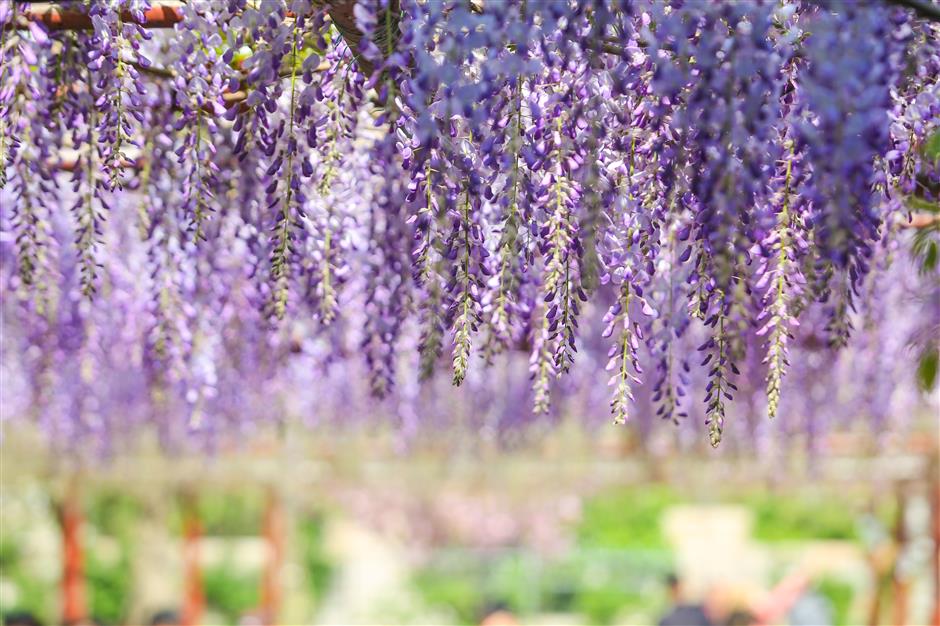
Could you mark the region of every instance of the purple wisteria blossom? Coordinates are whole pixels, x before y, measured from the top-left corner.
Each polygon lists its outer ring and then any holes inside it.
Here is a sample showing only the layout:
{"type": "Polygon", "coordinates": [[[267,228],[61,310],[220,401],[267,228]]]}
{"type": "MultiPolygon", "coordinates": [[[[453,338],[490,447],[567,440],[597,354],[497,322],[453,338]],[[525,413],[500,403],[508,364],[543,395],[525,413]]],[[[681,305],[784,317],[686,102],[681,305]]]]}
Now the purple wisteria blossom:
{"type": "Polygon", "coordinates": [[[160,0],[113,0],[74,7],[67,24],[55,22],[26,2],[0,1],[0,243],[4,372],[27,394],[14,411],[37,422],[57,444],[109,453],[147,427],[169,448],[188,441],[211,450],[226,435],[247,435],[296,415],[308,424],[398,427],[402,444],[457,424],[508,442],[577,411],[589,424],[608,412],[650,441],[659,422],[675,421],[681,434],[705,427],[708,442],[802,431],[814,441],[851,411],[867,414],[875,431],[920,402],[911,365],[936,353],[936,204],[940,191],[940,25],[890,2],[611,0],[492,2],[389,0],[231,0],[174,5],[172,24],[147,23],[160,0]],[[844,393],[823,415],[820,384],[844,393]],[[909,248],[921,270],[910,275],[909,248]]]}

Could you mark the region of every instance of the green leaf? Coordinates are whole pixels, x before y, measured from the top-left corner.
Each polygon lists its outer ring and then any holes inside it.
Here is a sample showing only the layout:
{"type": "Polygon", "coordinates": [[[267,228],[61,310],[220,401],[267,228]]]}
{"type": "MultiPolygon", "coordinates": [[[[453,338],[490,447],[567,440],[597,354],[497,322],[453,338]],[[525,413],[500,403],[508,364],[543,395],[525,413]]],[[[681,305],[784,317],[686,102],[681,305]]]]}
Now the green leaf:
{"type": "Polygon", "coordinates": [[[915,232],[911,242],[911,252],[913,260],[917,263],[918,270],[921,275],[929,274],[938,268],[938,257],[940,257],[940,244],[938,234],[940,234],[940,222],[930,226],[919,229],[915,232]]]}
{"type": "Polygon", "coordinates": [[[938,371],[940,364],[940,352],[932,346],[924,350],[920,357],[917,372],[917,379],[919,384],[924,391],[929,391],[933,389],[937,382],[938,371]]]}
{"type": "Polygon", "coordinates": [[[907,203],[913,211],[935,213],[940,212],[940,205],[936,202],[927,200],[918,196],[908,196],[907,203]]]}
{"type": "Polygon", "coordinates": [[[925,158],[936,163],[940,163],[940,130],[936,130],[925,142],[923,148],[925,158]]]}
{"type": "Polygon", "coordinates": [[[927,250],[923,260],[923,267],[926,272],[932,270],[937,267],[938,255],[938,247],[937,242],[933,241],[927,246],[927,250]]]}

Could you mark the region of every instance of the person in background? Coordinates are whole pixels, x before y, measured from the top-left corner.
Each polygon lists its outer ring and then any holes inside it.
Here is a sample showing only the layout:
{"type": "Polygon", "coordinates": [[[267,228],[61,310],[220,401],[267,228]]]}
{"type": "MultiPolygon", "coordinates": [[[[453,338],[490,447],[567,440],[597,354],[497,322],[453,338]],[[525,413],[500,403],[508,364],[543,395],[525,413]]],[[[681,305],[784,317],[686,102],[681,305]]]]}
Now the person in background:
{"type": "Polygon", "coordinates": [[[666,582],[669,592],[672,607],[658,622],[659,626],[713,626],[702,604],[695,604],[686,601],[680,580],[675,574],[671,574],[666,577],[666,582]]]}
{"type": "MultiPolygon", "coordinates": [[[[724,626],[754,626],[755,622],[754,616],[749,611],[739,609],[732,612],[724,622],[724,626]]],[[[822,626],[822,624],[818,624],[815,626],[822,626]]]]}
{"type": "Polygon", "coordinates": [[[259,614],[253,613],[245,613],[239,618],[238,622],[238,626],[262,626],[266,623],[264,619],[259,614]]]}
{"type": "Polygon", "coordinates": [[[809,588],[799,597],[789,609],[788,622],[791,626],[814,626],[820,624],[835,624],[834,609],[830,600],[813,588],[809,588]]]}
{"type": "Polygon", "coordinates": [[[3,617],[3,622],[4,626],[42,626],[42,624],[36,616],[29,612],[24,611],[6,613],[3,617]]]}
{"type": "Polygon", "coordinates": [[[519,623],[506,605],[501,603],[495,603],[486,607],[483,612],[483,617],[479,626],[517,626],[519,623]]]}
{"type": "Polygon", "coordinates": [[[149,626],[180,626],[180,616],[176,611],[170,610],[163,610],[155,613],[153,615],[149,621],[149,626]]]}
{"type": "Polygon", "coordinates": [[[101,620],[95,617],[90,617],[72,621],[64,622],[63,626],[109,626],[101,620]]]}
{"type": "MultiPolygon", "coordinates": [[[[761,600],[751,605],[750,610],[756,624],[778,624],[787,620],[787,614],[799,599],[807,590],[810,580],[805,572],[797,570],[786,576],[761,600]]],[[[815,615],[810,619],[816,619],[815,615]]]]}

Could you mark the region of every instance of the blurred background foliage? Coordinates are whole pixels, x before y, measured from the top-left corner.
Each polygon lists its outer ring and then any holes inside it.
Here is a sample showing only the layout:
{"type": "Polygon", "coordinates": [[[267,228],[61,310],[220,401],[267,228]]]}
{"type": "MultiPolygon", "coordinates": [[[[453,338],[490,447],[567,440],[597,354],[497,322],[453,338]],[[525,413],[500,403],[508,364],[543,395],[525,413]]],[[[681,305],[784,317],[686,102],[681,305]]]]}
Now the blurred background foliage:
{"type": "MultiPolygon", "coordinates": [[[[573,532],[577,542],[569,554],[557,559],[536,556],[522,547],[483,555],[473,564],[461,550],[439,556],[415,575],[413,583],[428,605],[447,607],[462,623],[475,623],[487,607],[502,606],[523,617],[536,611],[581,614],[592,624],[610,624],[623,615],[657,615],[665,609],[668,601],[662,581],[674,568],[673,554],[663,530],[663,517],[670,508],[687,503],[689,496],[663,484],[612,490],[586,500],[580,521],[573,532]]],[[[857,522],[862,502],[847,506],[846,498],[812,492],[789,494],[755,492],[720,500],[724,503],[743,505],[753,514],[753,539],[767,544],[832,540],[859,543],[857,522]]],[[[856,591],[851,583],[832,577],[823,577],[815,589],[832,603],[838,624],[846,624],[856,591]]],[[[886,526],[894,515],[892,507],[882,507],[877,516],[886,526]]]]}
{"type": "Polygon", "coordinates": [[[255,573],[240,571],[232,561],[226,561],[221,564],[206,568],[203,572],[203,585],[207,606],[211,611],[220,615],[230,624],[236,623],[241,616],[257,606],[259,598],[259,576],[255,573]]]}
{"type": "MultiPolygon", "coordinates": [[[[731,505],[749,512],[751,540],[779,551],[811,542],[834,542],[864,548],[863,518],[889,528],[897,512],[887,497],[877,507],[861,493],[812,487],[780,491],[719,489],[705,496],[661,484],[604,489],[582,499],[578,515],[567,530],[569,544],[555,553],[536,550],[523,543],[484,548],[458,544],[436,545],[411,569],[407,584],[421,605],[446,621],[473,625],[492,607],[503,607],[524,618],[542,613],[577,615],[590,624],[630,623],[663,613],[669,602],[663,580],[677,569],[676,554],[664,529],[669,512],[688,505],[731,505]]],[[[91,611],[102,624],[123,624],[133,600],[134,527],[148,511],[136,498],[118,491],[103,490],[85,497],[86,571],[91,611]]],[[[322,599],[329,593],[339,566],[329,549],[331,522],[343,515],[338,509],[299,510],[292,516],[290,548],[302,574],[302,591],[311,598],[322,599]]],[[[224,543],[262,535],[265,491],[199,493],[198,508],[206,537],[224,543]]],[[[212,615],[231,625],[258,607],[261,571],[240,565],[226,558],[204,565],[202,574],[207,607],[212,615]]],[[[15,606],[3,606],[1,610],[27,609],[53,624],[55,581],[37,579],[31,570],[28,549],[5,533],[0,544],[0,579],[17,589],[15,606]]],[[[827,575],[814,580],[815,590],[831,602],[836,624],[849,624],[860,592],[858,581],[827,575]]],[[[167,529],[178,539],[182,536],[181,506],[170,506],[163,513],[167,529]]],[[[786,575],[785,566],[763,583],[770,587],[786,575]]]]}
{"type": "Polygon", "coordinates": [[[299,546],[302,553],[302,561],[306,577],[306,581],[315,598],[320,598],[324,596],[329,588],[334,572],[333,563],[326,550],[325,525],[325,515],[318,512],[302,517],[296,529],[299,546]]]}
{"type": "MultiPolygon", "coordinates": [[[[117,490],[103,489],[83,499],[84,523],[83,527],[84,565],[90,613],[103,626],[125,623],[132,603],[134,579],[132,564],[136,547],[134,539],[135,526],[148,514],[140,501],[132,495],[117,490]]],[[[29,550],[8,531],[0,534],[0,580],[15,589],[15,603],[5,603],[0,596],[0,615],[18,611],[29,611],[46,623],[56,623],[56,603],[49,600],[58,594],[55,582],[36,575],[29,550]]],[[[260,535],[265,493],[246,492],[204,492],[196,499],[198,513],[205,537],[235,540],[260,535]]],[[[259,601],[260,571],[247,571],[229,559],[203,568],[202,575],[206,605],[209,612],[233,624],[243,615],[257,608],[259,601]]],[[[297,546],[302,552],[301,559],[310,593],[316,598],[325,593],[331,581],[333,566],[326,552],[324,542],[324,514],[317,512],[301,514],[297,522],[297,546]]],[[[165,522],[171,534],[179,539],[183,532],[183,508],[170,506],[165,522]]],[[[48,501],[48,516],[54,516],[53,505],[48,501]]]]}
{"type": "Polygon", "coordinates": [[[854,540],[858,539],[856,516],[844,503],[821,494],[810,494],[782,499],[766,492],[748,497],[745,501],[754,513],[755,517],[754,534],[755,539],[765,542],[779,542],[809,540],[854,540]]]}

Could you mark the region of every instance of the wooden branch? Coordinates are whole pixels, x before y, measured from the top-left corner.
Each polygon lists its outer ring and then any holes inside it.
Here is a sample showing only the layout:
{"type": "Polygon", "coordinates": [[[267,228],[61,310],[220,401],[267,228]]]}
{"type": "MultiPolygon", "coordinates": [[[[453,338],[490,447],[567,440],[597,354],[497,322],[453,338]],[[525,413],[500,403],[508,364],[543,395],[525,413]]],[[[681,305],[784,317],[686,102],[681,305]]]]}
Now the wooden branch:
{"type": "Polygon", "coordinates": [[[940,224],[940,214],[930,213],[913,213],[910,221],[902,224],[905,227],[918,229],[923,228],[927,228],[935,224],[940,224]]]}
{"type": "MultiPolygon", "coordinates": [[[[365,58],[361,51],[361,45],[363,34],[357,27],[354,12],[354,8],[358,0],[315,0],[315,4],[328,7],[327,11],[331,21],[348,46],[354,57],[360,70],[366,77],[370,77],[375,69],[371,61],[365,58]]],[[[389,7],[384,15],[378,15],[376,44],[385,56],[387,42],[380,40],[384,33],[385,25],[389,18],[395,32],[390,35],[397,40],[397,33],[400,11],[399,0],[389,0],[389,7]]]]}
{"type": "MultiPolygon", "coordinates": [[[[361,72],[367,77],[371,76],[374,70],[373,64],[362,54],[361,45],[363,34],[356,25],[354,10],[357,0],[314,0],[314,6],[326,7],[328,17],[350,49],[361,72]]],[[[44,2],[32,4],[20,16],[15,27],[22,30],[28,28],[29,21],[42,22],[49,31],[78,30],[87,30],[92,28],[91,18],[85,12],[55,3],[44,2]]],[[[146,28],[171,28],[184,19],[182,8],[186,4],[177,0],[154,0],[150,9],[145,12],[143,21],[135,20],[129,12],[122,12],[122,19],[140,24],[146,28]]],[[[399,0],[390,0],[389,11],[395,31],[391,36],[396,38],[400,11],[399,0]]],[[[380,30],[386,19],[380,14],[379,19],[380,30]]],[[[385,52],[384,44],[379,47],[385,52]]]]}
{"type": "MultiPolygon", "coordinates": [[[[40,22],[50,31],[82,30],[89,30],[93,28],[91,17],[86,12],[66,6],[50,3],[32,4],[27,10],[20,14],[25,20],[40,22]]],[[[155,3],[145,12],[143,21],[138,20],[128,11],[122,12],[122,21],[138,23],[148,28],[170,28],[183,20],[182,6],[183,2],[172,0],[164,0],[155,3]]],[[[27,23],[22,22],[17,24],[18,29],[27,28],[27,23]]]]}
{"type": "MultiPolygon", "coordinates": [[[[74,156],[70,157],[63,157],[56,162],[53,158],[46,165],[51,169],[68,172],[72,172],[76,170],[80,163],[81,156],[74,156]]],[[[136,160],[130,159],[121,159],[118,166],[123,169],[131,169],[138,170],[142,168],[144,160],[141,158],[136,160]]]]}
{"type": "Polygon", "coordinates": [[[910,9],[916,13],[920,17],[931,21],[940,22],[940,5],[934,3],[929,0],[886,0],[887,4],[892,4],[910,9]]]}
{"type": "Polygon", "coordinates": [[[130,64],[141,73],[150,75],[156,77],[170,79],[175,78],[177,74],[173,70],[152,65],[145,66],[139,62],[135,61],[130,64]]]}
{"type": "MultiPolygon", "coordinates": [[[[78,30],[89,30],[93,28],[92,21],[87,12],[61,4],[45,2],[30,5],[19,17],[16,27],[20,29],[27,29],[29,21],[40,22],[50,31],[78,30]]],[[[327,6],[327,14],[351,50],[363,74],[370,76],[373,70],[372,64],[361,55],[360,46],[363,35],[356,25],[354,10],[357,0],[318,0],[318,6],[327,6]]],[[[144,21],[137,20],[127,11],[121,13],[124,21],[139,23],[146,28],[171,28],[184,20],[183,9],[185,3],[178,0],[156,0],[144,14],[144,21]]],[[[390,10],[394,13],[399,10],[397,0],[392,0],[390,10]]],[[[394,18],[394,23],[397,29],[398,19],[397,14],[394,18]]]]}
{"type": "Polygon", "coordinates": [[[362,73],[368,77],[372,74],[374,68],[371,63],[362,56],[360,49],[363,33],[357,28],[353,10],[357,0],[334,0],[330,5],[328,13],[332,22],[353,54],[362,73]]]}
{"type": "Polygon", "coordinates": [[[589,49],[598,52],[614,55],[620,57],[624,57],[625,49],[616,43],[605,41],[594,42],[590,41],[586,41],[582,44],[589,49]]]}

